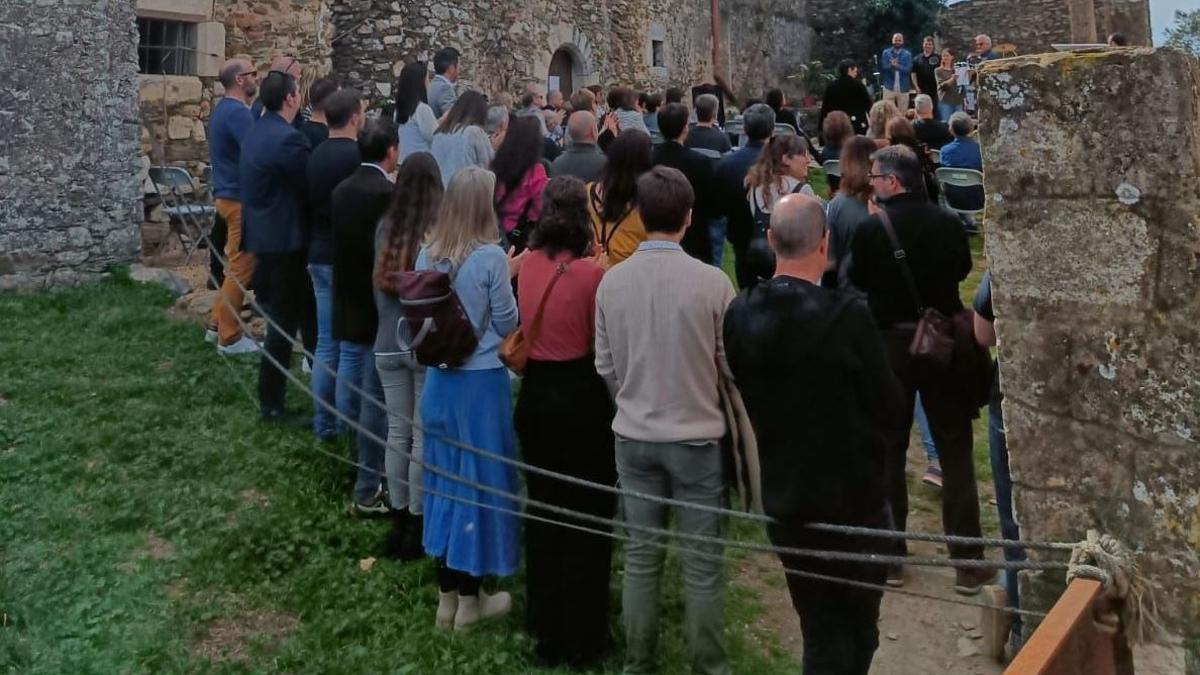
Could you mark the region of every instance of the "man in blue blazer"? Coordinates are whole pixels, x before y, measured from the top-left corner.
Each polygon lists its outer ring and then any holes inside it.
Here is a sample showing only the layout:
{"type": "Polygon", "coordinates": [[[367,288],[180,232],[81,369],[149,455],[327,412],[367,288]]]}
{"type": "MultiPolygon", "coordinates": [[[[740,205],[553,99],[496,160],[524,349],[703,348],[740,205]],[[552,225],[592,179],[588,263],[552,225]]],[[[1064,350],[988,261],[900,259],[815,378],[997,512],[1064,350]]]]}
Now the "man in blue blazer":
{"type": "Polygon", "coordinates": [[[883,100],[892,102],[902,112],[908,108],[910,89],[912,85],[911,76],[913,69],[913,56],[908,50],[904,49],[904,36],[900,33],[895,33],[892,38],[892,47],[883,50],[879,64],[883,90],[883,100]]]}
{"type": "Polygon", "coordinates": [[[288,339],[300,330],[308,343],[315,334],[315,305],[311,282],[306,270],[307,226],[306,170],[310,147],[305,137],[292,126],[301,106],[297,80],[285,72],[271,71],[260,85],[260,97],[265,111],[244,138],[239,165],[240,185],[244,224],[243,245],[246,250],[255,254],[258,262],[255,289],[269,316],[283,331],[269,325],[259,375],[260,414],[264,422],[290,421],[284,415],[286,376],[270,361],[270,357],[286,367],[290,366],[292,346],[288,339]]]}

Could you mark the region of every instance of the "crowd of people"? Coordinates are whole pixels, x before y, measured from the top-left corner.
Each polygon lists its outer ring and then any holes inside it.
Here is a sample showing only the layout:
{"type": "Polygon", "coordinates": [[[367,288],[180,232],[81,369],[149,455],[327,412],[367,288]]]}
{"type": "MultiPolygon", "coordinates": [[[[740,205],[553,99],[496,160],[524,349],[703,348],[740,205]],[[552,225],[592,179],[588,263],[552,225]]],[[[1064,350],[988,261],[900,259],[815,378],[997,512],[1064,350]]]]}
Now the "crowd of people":
{"type": "MultiPolygon", "coordinates": [[[[693,672],[729,673],[724,644],[723,507],[729,491],[723,447],[748,427],[731,412],[745,407],[761,464],[761,501],[778,546],[904,554],[903,544],[809,530],[812,521],[904,530],[907,514],[906,451],[914,413],[928,418],[928,435],[936,447],[946,533],[980,536],[970,421],[978,414],[953,369],[931,367],[908,353],[914,329],[927,308],[951,317],[963,313],[958,288],[972,267],[967,234],[958,218],[937,205],[928,150],[941,149],[943,163],[979,164],[968,115],[936,120],[942,81],[929,44],[920,60],[922,75],[908,83],[908,57],[894,56],[900,94],[916,85],[915,124],[901,114],[908,104],[894,92],[878,103],[858,98],[852,64],[830,91],[819,150],[777,89],[741,112],[742,139],[730,138],[721,125],[736,99],[721,80],[692,89],[640,94],[630,87],[584,88],[566,95],[532,85],[519,97],[457,89],[462,56],[451,47],[402,68],[386,108],[368,112],[362,93],[326,77],[307,78],[296,59],[278,58],[261,79],[251,63],[232,59],[219,72],[225,95],[213,110],[208,133],[217,210],[227,226],[227,277],[213,311],[210,335],[223,355],[263,352],[258,381],[262,422],[307,427],[324,443],[353,438],[358,466],[351,511],[391,518],[385,554],[400,561],[437,560],[438,627],[456,630],[511,611],[510,593],[484,590],[483,579],[511,577],[524,552],[528,627],[541,662],[575,667],[590,665],[610,654],[611,538],[530,519],[519,523],[521,479],[530,500],[578,514],[530,504],[525,513],[599,529],[619,512],[617,497],[496,460],[515,457],[543,470],[701,507],[675,509],[675,528],[712,539],[681,544],[687,635],[693,672]],[[304,418],[285,406],[285,376],[296,335],[310,354],[315,414],[304,418]],[[262,346],[239,329],[244,287],[251,287],[271,322],[262,346]],[[818,194],[809,180],[810,165],[831,158],[842,166],[833,194],[818,194]],[[509,359],[517,333],[527,349],[515,409],[509,359]],[[729,243],[739,292],[720,267],[729,243]],[[777,122],[796,132],[776,136],[777,122]]],[[[866,673],[878,643],[879,592],[789,575],[788,586],[805,634],[805,673],[866,673]]],[[[659,590],[671,510],[658,500],[623,496],[619,505],[631,541],[625,546],[622,603],[625,673],[652,672],[657,656],[659,590]]],[[[904,568],[784,556],[787,568],[900,586],[904,568]]],[[[956,570],[955,591],[973,595],[994,575],[966,566],[956,570]]],[[[982,558],[979,547],[952,545],[955,559],[982,558]]]]}

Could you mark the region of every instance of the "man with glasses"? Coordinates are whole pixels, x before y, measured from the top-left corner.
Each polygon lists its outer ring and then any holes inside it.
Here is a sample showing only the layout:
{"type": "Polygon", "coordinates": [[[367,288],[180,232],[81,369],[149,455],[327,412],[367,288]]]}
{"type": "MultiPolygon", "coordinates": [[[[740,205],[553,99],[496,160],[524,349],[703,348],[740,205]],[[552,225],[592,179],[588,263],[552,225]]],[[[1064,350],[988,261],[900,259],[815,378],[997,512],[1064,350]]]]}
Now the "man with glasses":
{"type": "MultiPolygon", "coordinates": [[[[767,526],[770,539],[775,546],[883,554],[890,545],[881,540],[811,530],[805,525],[816,522],[880,528],[887,525],[884,473],[886,443],[899,418],[901,394],[870,310],[857,291],[821,288],[820,280],[828,264],[829,238],[823,206],[817,199],[795,193],[782,198],[772,210],[768,241],[777,258],[775,277],[741,293],[730,306],[723,321],[727,361],[756,432],[761,467],[763,508],[776,522],[767,526]]],[[[882,592],[787,574],[786,580],[804,637],[803,673],[867,673],[878,644],[878,619],[882,592]]],[[[883,566],[780,555],[785,568],[882,585],[887,571],[883,566]]]]}
{"type": "Polygon", "coordinates": [[[243,138],[255,121],[249,106],[258,91],[257,74],[252,64],[244,59],[234,59],[225,63],[219,73],[219,79],[226,93],[211,112],[207,134],[212,172],[212,189],[217,213],[226,225],[226,240],[224,254],[226,258],[226,276],[219,290],[219,296],[213,307],[210,325],[214,326],[218,352],[223,355],[252,353],[258,349],[258,344],[243,333],[237,318],[245,299],[240,285],[249,287],[254,271],[254,255],[242,250],[242,204],[238,170],[243,138]]]}
{"type": "MultiPolygon", "coordinates": [[[[979,506],[973,459],[972,421],[979,411],[969,403],[952,368],[937,368],[915,364],[908,352],[921,311],[926,308],[935,309],[949,318],[963,309],[958,287],[971,271],[972,263],[967,237],[957,216],[926,198],[921,161],[907,146],[890,146],[876,153],[869,176],[876,203],[870,207],[874,215],[862,222],[851,246],[854,263],[850,276],[853,285],[868,295],[868,303],[885,340],[891,367],[902,385],[904,396],[899,427],[890,437],[886,459],[886,487],[895,529],[906,530],[908,507],[906,460],[916,395],[919,391],[940,458],[943,473],[942,518],[946,534],[977,537],[981,536],[979,506]]],[[[972,568],[956,569],[955,591],[971,596],[995,576],[993,572],[972,568]]],[[[984,555],[981,546],[948,545],[951,559],[980,559],[984,555]]],[[[899,586],[905,583],[901,566],[888,570],[888,585],[899,586]]],[[[906,545],[899,539],[894,553],[906,556],[906,545]]]]}

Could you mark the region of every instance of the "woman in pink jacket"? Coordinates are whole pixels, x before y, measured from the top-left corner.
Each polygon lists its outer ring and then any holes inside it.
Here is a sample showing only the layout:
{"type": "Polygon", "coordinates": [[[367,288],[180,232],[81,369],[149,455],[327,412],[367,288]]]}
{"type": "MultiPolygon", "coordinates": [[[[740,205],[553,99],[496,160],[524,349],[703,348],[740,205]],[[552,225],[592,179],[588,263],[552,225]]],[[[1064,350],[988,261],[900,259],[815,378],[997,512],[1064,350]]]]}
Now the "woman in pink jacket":
{"type": "Polygon", "coordinates": [[[542,194],[548,180],[546,169],[542,162],[543,142],[541,127],[535,117],[520,117],[511,121],[506,135],[496,154],[491,166],[496,178],[494,203],[503,238],[519,252],[525,248],[530,228],[540,219],[542,194]]]}

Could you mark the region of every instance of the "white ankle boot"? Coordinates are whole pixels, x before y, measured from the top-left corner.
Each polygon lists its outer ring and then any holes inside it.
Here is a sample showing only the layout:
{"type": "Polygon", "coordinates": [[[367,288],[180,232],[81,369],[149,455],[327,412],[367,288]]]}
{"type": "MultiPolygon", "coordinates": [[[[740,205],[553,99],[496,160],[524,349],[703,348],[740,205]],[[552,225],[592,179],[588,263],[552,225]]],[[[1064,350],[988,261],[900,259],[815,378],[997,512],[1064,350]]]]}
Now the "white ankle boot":
{"type": "Polygon", "coordinates": [[[494,595],[489,595],[480,589],[479,596],[459,596],[456,613],[453,620],[455,630],[461,630],[472,624],[484,620],[505,615],[511,611],[512,601],[510,594],[506,592],[500,592],[494,595]]]}
{"type": "Polygon", "coordinates": [[[439,628],[447,630],[455,627],[457,614],[460,609],[460,598],[457,591],[439,592],[439,603],[436,614],[435,625],[439,628]]]}

